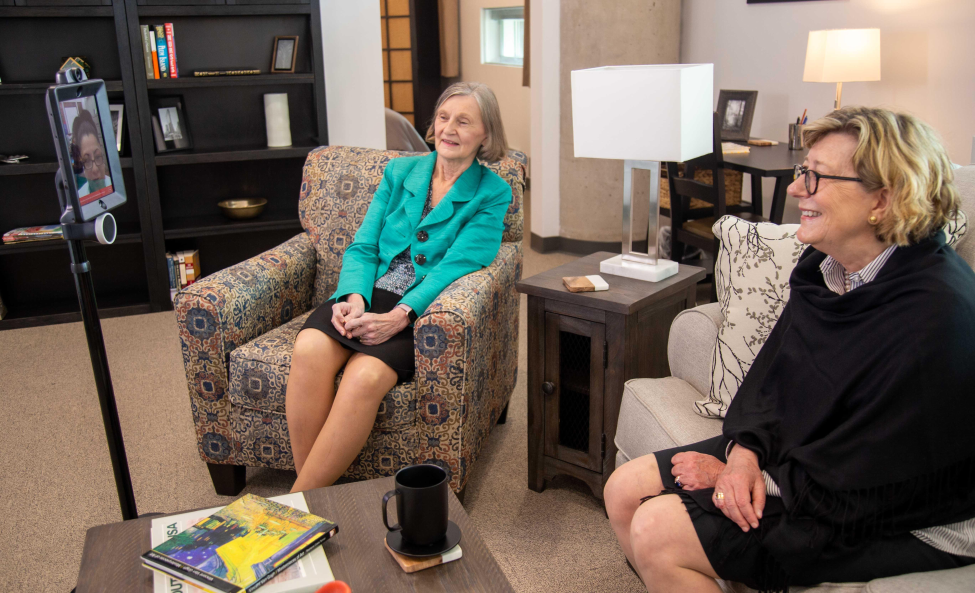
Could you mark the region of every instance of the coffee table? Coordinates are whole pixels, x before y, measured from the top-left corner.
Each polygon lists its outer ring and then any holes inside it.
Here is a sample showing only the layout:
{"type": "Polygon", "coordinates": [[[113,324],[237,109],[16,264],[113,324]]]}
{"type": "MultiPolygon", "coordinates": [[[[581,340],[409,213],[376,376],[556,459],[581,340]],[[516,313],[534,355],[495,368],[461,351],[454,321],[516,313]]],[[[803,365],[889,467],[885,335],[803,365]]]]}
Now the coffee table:
{"type": "MultiPolygon", "coordinates": [[[[463,557],[459,560],[411,574],[404,573],[384,547],[385,528],[381,518],[381,496],[395,487],[393,477],[313,489],[304,493],[310,511],[339,524],[339,533],[324,544],[324,549],[335,578],[349,584],[354,593],[457,591],[513,592],[512,588],[454,493],[449,494],[449,518],[461,528],[463,557]]],[[[150,529],[153,516],[134,520],[93,527],[87,531],[76,593],[114,593],[119,591],[149,593],[153,591],[152,571],[141,566],[140,555],[150,549],[150,529]]]]}

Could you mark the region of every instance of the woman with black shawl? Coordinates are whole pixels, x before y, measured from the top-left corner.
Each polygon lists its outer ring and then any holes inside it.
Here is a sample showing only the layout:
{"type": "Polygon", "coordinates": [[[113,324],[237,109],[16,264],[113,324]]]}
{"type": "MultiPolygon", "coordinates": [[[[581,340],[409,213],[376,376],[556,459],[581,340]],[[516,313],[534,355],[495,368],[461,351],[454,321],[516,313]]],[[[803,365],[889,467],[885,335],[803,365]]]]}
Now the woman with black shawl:
{"type": "Polygon", "coordinates": [[[791,297],[731,403],[720,437],[634,459],[616,470],[605,488],[607,512],[625,554],[650,591],[719,591],[714,578],[737,581],[762,590],[785,590],[790,585],[864,581],[901,574],[951,568],[975,563],[975,432],[967,412],[975,385],[975,273],[946,243],[941,229],[959,207],[950,161],[932,129],[913,117],[880,109],[847,107],[806,127],[804,138],[809,153],[788,193],[799,201],[801,223],[796,238],[809,245],[790,277],[791,297]]]}

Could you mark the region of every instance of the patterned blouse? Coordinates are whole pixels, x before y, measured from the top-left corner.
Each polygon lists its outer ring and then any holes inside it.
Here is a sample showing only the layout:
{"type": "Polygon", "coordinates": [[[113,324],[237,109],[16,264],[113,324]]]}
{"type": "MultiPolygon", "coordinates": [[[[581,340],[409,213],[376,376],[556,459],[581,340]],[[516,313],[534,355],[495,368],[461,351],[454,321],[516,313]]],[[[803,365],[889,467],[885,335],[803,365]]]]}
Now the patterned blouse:
{"type": "MultiPolygon", "coordinates": [[[[409,246],[392,260],[386,273],[375,281],[374,287],[392,292],[402,296],[413,283],[415,279],[415,271],[411,255],[411,249],[409,246]]],[[[421,218],[421,222],[433,209],[432,199],[432,179],[421,218]]]]}

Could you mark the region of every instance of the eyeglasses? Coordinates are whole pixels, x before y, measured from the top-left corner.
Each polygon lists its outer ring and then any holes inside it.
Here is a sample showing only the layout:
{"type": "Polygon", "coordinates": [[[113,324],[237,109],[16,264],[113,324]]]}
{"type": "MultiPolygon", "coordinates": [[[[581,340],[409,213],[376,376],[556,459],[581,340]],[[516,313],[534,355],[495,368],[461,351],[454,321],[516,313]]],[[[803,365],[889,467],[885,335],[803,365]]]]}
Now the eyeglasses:
{"type": "Polygon", "coordinates": [[[802,165],[795,165],[794,170],[794,179],[798,179],[800,176],[804,176],[804,180],[805,188],[809,195],[813,195],[818,191],[819,180],[823,178],[828,179],[849,181],[860,182],[864,181],[860,178],[847,177],[839,176],[825,175],[809,169],[802,165]]]}
{"type": "Polygon", "coordinates": [[[82,163],[85,170],[90,170],[94,166],[102,167],[105,163],[105,157],[102,153],[91,159],[83,159],[82,163]]]}

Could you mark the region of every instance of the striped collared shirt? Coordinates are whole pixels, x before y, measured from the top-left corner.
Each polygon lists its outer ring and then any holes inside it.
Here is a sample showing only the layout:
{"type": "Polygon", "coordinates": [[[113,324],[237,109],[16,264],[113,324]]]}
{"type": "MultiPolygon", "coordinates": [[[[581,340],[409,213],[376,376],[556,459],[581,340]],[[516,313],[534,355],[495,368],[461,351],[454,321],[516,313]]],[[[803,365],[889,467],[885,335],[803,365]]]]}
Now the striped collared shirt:
{"type": "Polygon", "coordinates": [[[848,273],[842,265],[831,256],[827,256],[820,265],[826,285],[832,292],[842,295],[863,285],[875,279],[880,270],[898,246],[892,245],[882,252],[871,262],[857,272],[848,273]]]}
{"type": "MultiPolygon", "coordinates": [[[[951,554],[971,557],[975,557],[975,517],[964,521],[912,531],[913,535],[932,547],[951,554]]],[[[828,255],[820,265],[826,285],[832,292],[842,295],[874,280],[897,246],[893,244],[870,263],[858,272],[848,273],[839,262],[828,255]]],[[[762,473],[766,486],[767,496],[781,497],[779,487],[768,473],[764,471],[762,473]]],[[[726,459],[734,443],[729,443],[725,453],[726,459]]]]}

